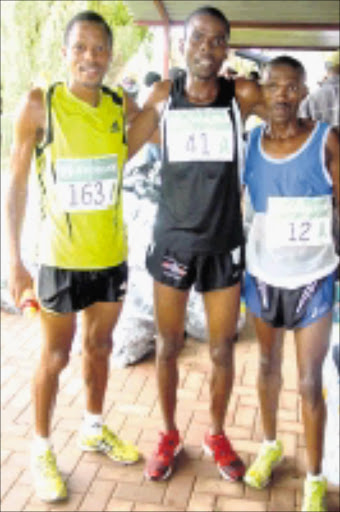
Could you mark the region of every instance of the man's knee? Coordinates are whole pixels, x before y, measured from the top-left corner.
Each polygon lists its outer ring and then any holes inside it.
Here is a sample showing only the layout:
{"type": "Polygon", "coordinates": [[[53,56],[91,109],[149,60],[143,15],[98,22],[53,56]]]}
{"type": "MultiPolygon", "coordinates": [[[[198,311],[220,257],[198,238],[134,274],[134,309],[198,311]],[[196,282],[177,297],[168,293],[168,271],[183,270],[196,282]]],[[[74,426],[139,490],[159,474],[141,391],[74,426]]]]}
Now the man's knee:
{"type": "Polygon", "coordinates": [[[58,374],[68,365],[69,359],[69,350],[63,349],[56,349],[45,351],[41,360],[40,367],[42,369],[46,369],[49,373],[54,374],[58,374]]]}
{"type": "Polygon", "coordinates": [[[168,360],[177,358],[184,344],[184,333],[174,332],[168,332],[158,336],[157,341],[157,358],[161,360],[167,361],[168,360]]]}
{"type": "Polygon", "coordinates": [[[264,380],[275,377],[275,376],[279,379],[281,379],[281,359],[278,357],[274,357],[270,355],[266,354],[261,354],[259,361],[259,379],[264,380]]]}
{"type": "Polygon", "coordinates": [[[91,336],[89,335],[85,335],[84,340],[84,350],[87,357],[92,358],[108,358],[112,351],[112,346],[113,344],[112,339],[112,335],[107,335],[105,336],[101,335],[95,334],[91,336]]]}
{"type": "Polygon", "coordinates": [[[299,391],[301,396],[304,401],[308,403],[311,407],[315,407],[319,403],[322,398],[322,380],[320,372],[308,372],[300,377],[299,384],[299,391]]]}
{"type": "Polygon", "coordinates": [[[230,368],[233,364],[233,355],[234,337],[229,339],[225,339],[220,343],[214,343],[210,344],[210,356],[213,364],[217,366],[221,366],[225,368],[230,368]]]}

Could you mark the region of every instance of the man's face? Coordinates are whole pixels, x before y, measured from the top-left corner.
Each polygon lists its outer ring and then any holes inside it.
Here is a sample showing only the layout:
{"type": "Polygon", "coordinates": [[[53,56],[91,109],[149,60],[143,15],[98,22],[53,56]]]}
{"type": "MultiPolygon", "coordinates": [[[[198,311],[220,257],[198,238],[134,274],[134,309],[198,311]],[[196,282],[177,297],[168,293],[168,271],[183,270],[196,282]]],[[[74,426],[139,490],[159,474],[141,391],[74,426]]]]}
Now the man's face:
{"type": "Polygon", "coordinates": [[[67,44],[63,49],[63,53],[70,73],[72,82],[88,88],[96,88],[101,85],[103,79],[107,71],[112,55],[112,51],[110,45],[108,36],[101,25],[93,22],[82,21],[74,24],[69,34],[67,44]]]}
{"type": "Polygon", "coordinates": [[[227,39],[226,28],[223,22],[216,18],[208,15],[197,15],[192,19],[187,27],[185,42],[185,57],[187,66],[189,71],[193,76],[203,80],[207,80],[217,75],[220,68],[226,57],[227,51],[227,39]]]}
{"type": "Polygon", "coordinates": [[[288,65],[278,64],[279,65],[269,66],[265,72],[262,84],[263,88],[263,95],[268,114],[270,120],[278,122],[284,122],[296,118],[299,105],[302,100],[305,96],[307,92],[303,76],[295,69],[288,65]]]}

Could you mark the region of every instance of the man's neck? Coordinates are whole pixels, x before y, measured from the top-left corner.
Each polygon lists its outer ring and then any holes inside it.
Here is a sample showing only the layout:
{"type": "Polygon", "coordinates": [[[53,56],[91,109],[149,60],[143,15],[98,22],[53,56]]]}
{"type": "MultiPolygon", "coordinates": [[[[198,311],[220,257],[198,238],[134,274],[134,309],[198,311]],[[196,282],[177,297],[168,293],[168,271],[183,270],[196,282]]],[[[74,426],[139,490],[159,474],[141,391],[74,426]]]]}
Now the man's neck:
{"type": "Polygon", "coordinates": [[[265,133],[266,137],[273,140],[282,140],[291,139],[296,137],[305,131],[305,127],[302,121],[297,118],[288,122],[274,123],[269,121],[266,128],[265,133]]]}
{"type": "Polygon", "coordinates": [[[212,103],[216,98],[218,94],[219,89],[218,78],[216,77],[210,78],[206,80],[199,79],[198,77],[194,77],[188,74],[187,78],[186,87],[186,93],[190,102],[201,104],[199,103],[205,104],[212,103]]]}
{"type": "Polygon", "coordinates": [[[69,83],[68,87],[71,93],[79,99],[92,106],[97,107],[99,103],[100,99],[100,87],[87,87],[79,84],[69,83]]]}

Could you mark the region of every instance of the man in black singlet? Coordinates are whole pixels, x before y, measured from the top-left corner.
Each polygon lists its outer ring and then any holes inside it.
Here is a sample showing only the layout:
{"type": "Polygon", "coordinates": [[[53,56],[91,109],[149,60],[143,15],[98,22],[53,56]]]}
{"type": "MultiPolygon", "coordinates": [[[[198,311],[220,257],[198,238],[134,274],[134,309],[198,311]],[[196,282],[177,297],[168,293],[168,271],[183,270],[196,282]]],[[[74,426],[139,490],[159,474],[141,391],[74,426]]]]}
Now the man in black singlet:
{"type": "Polygon", "coordinates": [[[145,106],[153,106],[165,100],[166,106],[163,114],[162,142],[161,195],[154,230],[154,238],[147,255],[147,268],[154,278],[155,315],[159,333],[156,354],[156,370],[159,395],[164,424],[157,449],[146,463],[145,476],[153,480],[163,480],[170,476],[175,458],[182,446],[175,419],[176,391],[178,381],[177,356],[183,344],[186,307],[190,288],[193,284],[203,295],[207,318],[212,366],[211,391],[211,430],[205,434],[203,447],[214,459],[221,474],[225,479],[238,480],[244,475],[244,464],[232,448],[224,432],[224,421],[234,377],[233,350],[239,311],[240,281],[243,269],[243,237],[238,176],[242,146],[241,131],[241,119],[252,113],[263,115],[261,89],[255,82],[240,78],[228,81],[217,75],[226,56],[229,33],[229,22],[219,10],[206,7],[197,10],[188,19],[185,26],[185,43],[186,73],[173,81],[167,80],[156,84],[145,106]]]}

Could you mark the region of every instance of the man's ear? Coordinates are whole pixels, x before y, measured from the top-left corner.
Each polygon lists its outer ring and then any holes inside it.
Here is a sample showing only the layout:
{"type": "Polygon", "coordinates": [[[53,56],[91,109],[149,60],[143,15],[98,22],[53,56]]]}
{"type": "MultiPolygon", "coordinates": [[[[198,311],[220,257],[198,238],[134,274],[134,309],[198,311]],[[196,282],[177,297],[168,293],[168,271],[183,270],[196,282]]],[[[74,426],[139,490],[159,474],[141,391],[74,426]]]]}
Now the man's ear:
{"type": "Polygon", "coordinates": [[[302,90],[302,96],[301,100],[302,100],[307,97],[309,93],[309,89],[307,85],[305,83],[302,90]]]}

